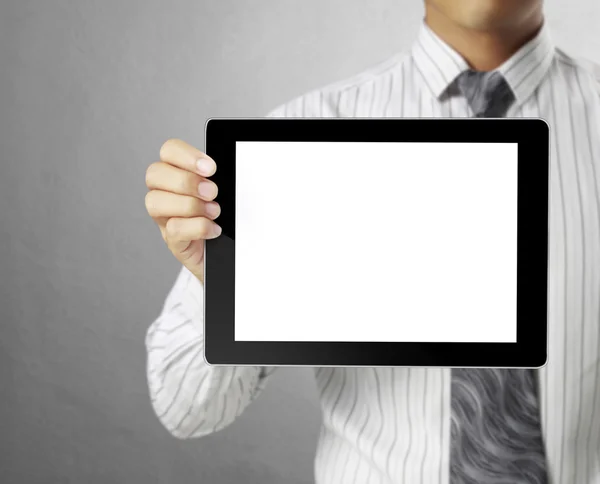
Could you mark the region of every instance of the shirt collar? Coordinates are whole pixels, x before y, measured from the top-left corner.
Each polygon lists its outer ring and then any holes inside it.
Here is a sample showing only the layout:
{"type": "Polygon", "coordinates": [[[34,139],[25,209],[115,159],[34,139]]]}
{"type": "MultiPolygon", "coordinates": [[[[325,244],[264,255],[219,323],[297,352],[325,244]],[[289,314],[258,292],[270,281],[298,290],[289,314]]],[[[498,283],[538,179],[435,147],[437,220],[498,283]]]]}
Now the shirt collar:
{"type": "MultiPolygon", "coordinates": [[[[460,73],[470,68],[464,58],[432,31],[424,22],[412,47],[412,56],[417,67],[434,96],[439,100],[460,73]]],[[[496,70],[502,73],[514,93],[518,104],[524,102],[536,89],[546,74],[552,62],[555,50],[548,27],[544,24],[537,35],[523,46],[496,70]]]]}

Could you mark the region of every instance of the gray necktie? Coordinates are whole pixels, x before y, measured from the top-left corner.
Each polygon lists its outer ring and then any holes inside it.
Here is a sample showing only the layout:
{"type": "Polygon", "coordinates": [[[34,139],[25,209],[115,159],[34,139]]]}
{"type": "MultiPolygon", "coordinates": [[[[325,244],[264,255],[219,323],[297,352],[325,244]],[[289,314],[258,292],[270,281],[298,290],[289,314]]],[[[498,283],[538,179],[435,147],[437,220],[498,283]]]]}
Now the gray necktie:
{"type": "MultiPolygon", "coordinates": [[[[451,423],[450,484],[548,484],[544,447],[541,430],[536,374],[533,370],[513,369],[453,369],[451,383],[451,423]]],[[[514,96],[503,76],[498,71],[486,72],[465,71],[455,80],[458,89],[467,99],[476,117],[503,117],[514,100],[514,96]]]]}

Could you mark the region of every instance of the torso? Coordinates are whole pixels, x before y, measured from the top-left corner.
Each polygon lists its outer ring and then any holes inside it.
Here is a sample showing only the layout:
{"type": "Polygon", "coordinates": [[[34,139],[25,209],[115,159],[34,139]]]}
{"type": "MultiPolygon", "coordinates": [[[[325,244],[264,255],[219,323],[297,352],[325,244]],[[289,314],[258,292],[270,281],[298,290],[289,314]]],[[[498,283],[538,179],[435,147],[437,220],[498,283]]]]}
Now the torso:
{"type": "MultiPolygon", "coordinates": [[[[539,373],[541,417],[552,484],[600,484],[600,237],[600,83],[593,73],[559,51],[555,55],[550,71],[534,93],[522,105],[511,108],[507,117],[542,117],[550,123],[551,131],[549,286],[549,362],[539,373]]],[[[356,483],[400,483],[447,484],[449,463],[450,374],[448,369],[393,368],[323,368],[315,371],[323,412],[323,425],[318,446],[315,471],[317,484],[356,483]]],[[[440,102],[423,85],[409,56],[395,58],[366,74],[295,99],[280,108],[280,115],[290,117],[468,117],[472,115],[465,100],[458,97],[440,102]]]]}

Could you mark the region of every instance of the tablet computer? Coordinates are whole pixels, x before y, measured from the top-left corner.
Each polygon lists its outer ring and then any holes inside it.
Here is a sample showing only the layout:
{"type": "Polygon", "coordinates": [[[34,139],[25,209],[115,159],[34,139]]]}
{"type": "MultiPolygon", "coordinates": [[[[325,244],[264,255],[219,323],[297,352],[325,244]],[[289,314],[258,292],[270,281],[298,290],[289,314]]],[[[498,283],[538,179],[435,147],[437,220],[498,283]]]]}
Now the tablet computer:
{"type": "Polygon", "coordinates": [[[549,127],[543,119],[320,119],[212,119],[206,123],[206,151],[217,163],[216,181],[222,213],[217,220],[223,230],[218,238],[206,241],[204,326],[205,358],[210,365],[468,367],[537,368],[545,364],[547,356],[547,286],[548,252],[549,127]]]}

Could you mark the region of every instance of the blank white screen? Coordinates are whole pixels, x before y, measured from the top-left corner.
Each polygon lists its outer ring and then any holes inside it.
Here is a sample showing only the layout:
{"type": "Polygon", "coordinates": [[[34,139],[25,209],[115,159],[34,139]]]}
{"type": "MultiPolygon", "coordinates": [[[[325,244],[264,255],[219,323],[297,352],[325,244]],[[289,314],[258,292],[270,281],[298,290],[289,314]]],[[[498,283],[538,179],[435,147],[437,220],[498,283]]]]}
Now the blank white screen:
{"type": "Polygon", "coordinates": [[[253,142],[236,142],[235,335],[237,341],[490,342],[516,342],[517,238],[517,144],[507,143],[253,142]]]}

